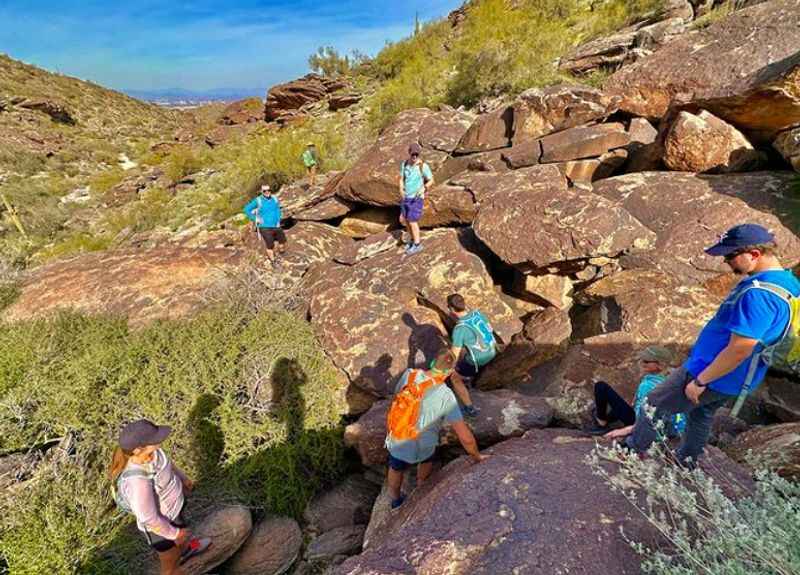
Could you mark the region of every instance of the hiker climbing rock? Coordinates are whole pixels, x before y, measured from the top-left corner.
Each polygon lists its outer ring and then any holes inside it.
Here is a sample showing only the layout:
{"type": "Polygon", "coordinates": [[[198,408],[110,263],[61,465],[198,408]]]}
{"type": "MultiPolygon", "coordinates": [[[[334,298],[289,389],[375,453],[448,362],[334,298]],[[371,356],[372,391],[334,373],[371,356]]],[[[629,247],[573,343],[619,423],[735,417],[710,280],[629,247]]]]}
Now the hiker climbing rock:
{"type": "MultiPolygon", "coordinates": [[[[646,416],[644,410],[649,395],[657,385],[664,381],[674,359],[672,352],[664,347],[656,346],[648,346],[638,354],[638,358],[642,377],[636,392],[633,407],[628,403],[606,382],[600,381],[594,384],[595,404],[592,425],[587,431],[590,435],[602,435],[610,439],[626,438],[632,431],[637,418],[646,416]],[[621,422],[624,427],[611,429],[610,425],[615,422],[621,422]]],[[[675,414],[672,419],[668,434],[675,435],[683,433],[686,426],[686,414],[675,414]]]]}
{"type": "Polygon", "coordinates": [[[139,530],[143,532],[149,546],[158,552],[161,575],[184,575],[179,565],[190,557],[203,552],[212,544],[210,538],[197,538],[192,536],[183,517],[186,494],[192,492],[193,484],[169,459],[160,446],[172,432],[169,426],[159,426],[143,418],[125,425],[120,432],[118,446],[115,450],[109,473],[114,489],[115,499],[119,508],[135,516],[139,530]]]}
{"type": "Polygon", "coordinates": [[[467,386],[471,385],[481,368],[493,360],[497,353],[496,342],[492,328],[486,317],[478,310],[468,310],[463,296],[457,293],[448,296],[447,301],[448,309],[456,321],[452,334],[452,345],[451,350],[457,359],[455,370],[451,378],[453,390],[464,406],[463,413],[469,417],[476,417],[480,411],[473,406],[467,386]]]}
{"type": "Polygon", "coordinates": [[[421,157],[422,147],[416,143],[412,143],[408,150],[409,157],[402,162],[399,181],[400,194],[402,199],[400,209],[400,223],[408,228],[410,239],[406,247],[405,253],[410,256],[422,250],[420,234],[419,223],[423,213],[425,193],[433,186],[433,175],[428,164],[422,161],[421,157]]]}
{"type": "Polygon", "coordinates": [[[309,186],[314,187],[319,161],[319,157],[314,142],[309,142],[301,157],[306,170],[307,175],[309,179],[309,186]]]}
{"type": "Polygon", "coordinates": [[[437,355],[429,370],[408,369],[400,379],[387,416],[387,435],[385,443],[389,453],[388,488],[392,509],[400,506],[406,497],[401,493],[404,471],[413,464],[417,464],[417,485],[423,483],[431,474],[441,429],[444,424],[451,425],[461,444],[475,463],[487,458],[479,452],[474,436],[464,421],[455,396],[445,382],[454,370],[456,359],[450,350],[443,349],[437,355]]]}
{"type": "Polygon", "coordinates": [[[279,201],[273,194],[269,185],[264,183],[261,187],[261,193],[247,204],[243,210],[248,219],[253,223],[256,230],[265,245],[268,260],[272,263],[276,263],[276,254],[273,250],[280,254],[285,252],[287,242],[285,233],[280,226],[281,218],[281,209],[279,201]],[[275,249],[277,242],[277,251],[275,249]]]}
{"type": "MultiPolygon", "coordinates": [[[[772,346],[784,340],[787,332],[792,332],[791,311],[798,308],[796,299],[800,293],[800,283],[791,271],[784,270],[778,260],[774,235],[759,224],[742,224],[732,228],[722,235],[719,242],[705,250],[709,255],[722,257],[736,274],[747,276],[736,285],[719,307],[713,318],[704,326],[692,348],[688,360],[650,393],[648,401],[655,409],[655,419],[667,420],[676,413],[686,412],[687,426],[683,441],[676,453],[677,461],[692,466],[702,452],[708,438],[715,411],[729,401],[740,397],[734,409],[734,416],[746,395],[757,387],[763,379],[767,369],[772,346]]],[[[637,419],[632,434],[626,439],[626,446],[640,453],[648,449],[657,436],[653,420],[649,417],[637,419]]]]}

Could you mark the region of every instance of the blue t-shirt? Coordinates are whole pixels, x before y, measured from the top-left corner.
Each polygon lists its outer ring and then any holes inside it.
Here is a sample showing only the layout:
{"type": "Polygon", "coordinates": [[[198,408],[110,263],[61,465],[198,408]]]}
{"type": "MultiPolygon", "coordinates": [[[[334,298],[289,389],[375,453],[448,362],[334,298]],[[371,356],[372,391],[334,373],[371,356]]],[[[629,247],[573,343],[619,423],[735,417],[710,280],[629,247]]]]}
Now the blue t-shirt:
{"type": "Polygon", "coordinates": [[[259,228],[278,228],[282,217],[280,205],[278,199],[273,195],[268,198],[259,195],[248,203],[244,208],[243,211],[249,220],[255,222],[259,228]]]}
{"type": "MultiPolygon", "coordinates": [[[[663,382],[667,378],[663,375],[657,374],[647,374],[641,379],[634,401],[634,409],[637,419],[642,417],[646,399],[656,386],[663,382]]],[[[684,433],[686,426],[686,417],[684,413],[674,414],[672,422],[676,433],[684,433]]]]}
{"type": "MultiPolygon", "coordinates": [[[[420,411],[416,426],[418,434],[415,440],[396,440],[388,433],[385,444],[392,456],[407,463],[417,463],[425,460],[433,455],[439,442],[439,433],[444,423],[454,423],[463,419],[458,403],[453,393],[447,385],[443,383],[427,389],[421,400],[420,411]]],[[[402,376],[396,388],[396,394],[404,387],[412,370],[408,369],[402,376]]]]}
{"type": "Polygon", "coordinates": [[[408,198],[424,197],[424,182],[429,181],[433,179],[433,175],[430,168],[427,163],[413,164],[409,161],[405,161],[401,166],[401,177],[403,180],[403,188],[405,197],[408,198]]]}
{"type": "MultiPolygon", "coordinates": [[[[790,317],[789,308],[779,296],[762,289],[749,289],[739,297],[740,293],[756,281],[769,282],[783,287],[795,296],[800,295],[800,283],[790,270],[770,270],[755,274],[744,279],[735,287],[720,306],[714,317],[704,326],[693,347],[684,368],[696,378],[729,343],[731,334],[759,340],[753,354],[760,352],[766,346],[774,343],[782,336],[790,317]]],[[[709,388],[720,393],[734,396],[739,394],[744,384],[752,355],[734,370],[709,384],[709,388]]],[[[750,390],[755,389],[763,379],[768,368],[762,361],[758,363],[750,390]]]]}

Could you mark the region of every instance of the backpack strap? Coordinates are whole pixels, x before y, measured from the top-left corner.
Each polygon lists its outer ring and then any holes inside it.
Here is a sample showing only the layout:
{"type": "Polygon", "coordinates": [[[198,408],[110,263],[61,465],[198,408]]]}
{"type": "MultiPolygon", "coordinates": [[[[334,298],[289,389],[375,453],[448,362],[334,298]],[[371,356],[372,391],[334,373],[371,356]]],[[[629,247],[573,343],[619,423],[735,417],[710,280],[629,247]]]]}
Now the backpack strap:
{"type": "MultiPolygon", "coordinates": [[[[736,417],[741,409],[751,389],[757,367],[763,355],[770,346],[766,346],[766,342],[761,342],[765,344],[765,348],[752,356],[745,379],[744,383],[733,407],[730,413],[732,417],[736,417]]],[[[770,292],[780,298],[791,307],[791,302],[793,295],[786,289],[776,284],[768,282],[762,282],[758,280],[754,280],[751,285],[741,291],[737,295],[732,303],[736,303],[746,292],[752,289],[759,289],[770,292]]],[[[791,328],[791,316],[786,327],[779,338],[772,345],[782,340],[791,328]]]]}

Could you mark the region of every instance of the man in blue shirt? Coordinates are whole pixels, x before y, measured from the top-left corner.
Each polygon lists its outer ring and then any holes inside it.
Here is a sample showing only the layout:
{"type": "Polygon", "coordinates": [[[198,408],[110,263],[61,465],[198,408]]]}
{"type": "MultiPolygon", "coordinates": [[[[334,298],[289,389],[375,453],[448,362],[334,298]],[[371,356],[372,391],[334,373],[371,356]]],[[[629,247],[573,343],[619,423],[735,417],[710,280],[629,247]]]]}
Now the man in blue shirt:
{"type": "Polygon", "coordinates": [[[280,226],[281,218],[281,209],[278,199],[273,195],[269,185],[265,184],[261,186],[261,194],[252,200],[245,206],[243,211],[249,220],[254,223],[255,227],[266,247],[267,257],[271,264],[275,262],[275,255],[273,251],[277,242],[278,246],[277,253],[284,254],[286,247],[286,235],[280,226]]]}
{"type": "Polygon", "coordinates": [[[422,250],[419,223],[423,213],[425,193],[433,186],[433,175],[429,166],[420,159],[422,148],[418,143],[412,143],[409,147],[409,158],[402,162],[399,180],[399,188],[402,199],[400,209],[401,207],[400,223],[408,228],[411,239],[407,245],[405,253],[410,256],[422,250]]]}
{"type": "MultiPolygon", "coordinates": [[[[765,346],[771,345],[781,338],[791,317],[789,307],[781,297],[765,289],[758,289],[759,281],[779,285],[795,296],[800,295],[800,282],[791,272],[782,268],[776,254],[776,246],[773,234],[761,226],[754,224],[742,224],[727,230],[718,243],[705,250],[710,255],[723,257],[734,273],[745,276],[725,299],[714,316],[701,331],[686,362],[650,393],[647,400],[655,409],[655,418],[663,420],[677,413],[686,413],[688,422],[684,440],[676,452],[677,461],[692,465],[702,452],[709,435],[714,412],[728,401],[737,397],[748,379],[752,392],[763,380],[767,367],[758,355],[765,346]]],[[[656,437],[653,421],[648,417],[637,418],[632,434],[626,441],[626,446],[640,453],[648,449],[656,437]]]]}

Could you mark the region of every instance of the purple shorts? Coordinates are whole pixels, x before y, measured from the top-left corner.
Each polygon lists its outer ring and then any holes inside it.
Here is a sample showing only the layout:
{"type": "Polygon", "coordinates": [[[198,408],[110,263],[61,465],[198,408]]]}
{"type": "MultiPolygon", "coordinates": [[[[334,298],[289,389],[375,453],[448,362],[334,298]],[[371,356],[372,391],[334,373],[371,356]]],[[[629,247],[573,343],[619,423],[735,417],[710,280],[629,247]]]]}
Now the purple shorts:
{"type": "Polygon", "coordinates": [[[404,198],[401,204],[401,217],[410,222],[417,222],[421,219],[423,211],[423,206],[424,202],[423,198],[415,197],[417,198],[404,198]]]}

